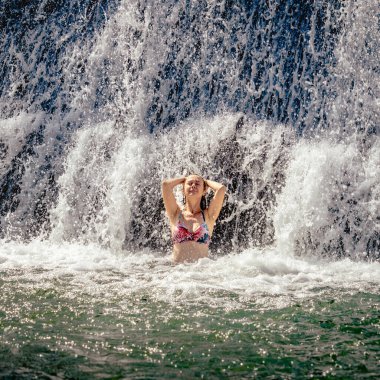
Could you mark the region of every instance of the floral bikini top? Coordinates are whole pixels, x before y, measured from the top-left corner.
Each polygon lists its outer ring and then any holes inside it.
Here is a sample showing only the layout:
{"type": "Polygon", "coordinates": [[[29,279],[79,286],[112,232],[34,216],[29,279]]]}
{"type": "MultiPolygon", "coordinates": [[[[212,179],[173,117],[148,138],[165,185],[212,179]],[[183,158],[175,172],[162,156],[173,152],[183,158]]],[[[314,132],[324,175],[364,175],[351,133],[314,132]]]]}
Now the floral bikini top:
{"type": "Polygon", "coordinates": [[[172,238],[173,244],[179,244],[188,241],[192,241],[203,244],[209,245],[210,241],[210,235],[208,227],[205,221],[204,214],[202,210],[203,223],[193,232],[189,231],[189,229],[185,226],[183,222],[181,222],[182,215],[181,211],[179,216],[177,225],[173,229],[172,234],[172,238]]]}

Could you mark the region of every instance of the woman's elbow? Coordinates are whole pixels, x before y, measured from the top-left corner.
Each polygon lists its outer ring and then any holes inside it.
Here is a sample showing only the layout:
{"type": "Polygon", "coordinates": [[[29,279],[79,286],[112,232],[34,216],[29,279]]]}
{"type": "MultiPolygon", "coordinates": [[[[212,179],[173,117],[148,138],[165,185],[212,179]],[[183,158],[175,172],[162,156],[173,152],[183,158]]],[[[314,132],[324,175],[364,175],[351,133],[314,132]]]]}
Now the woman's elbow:
{"type": "Polygon", "coordinates": [[[161,182],[161,186],[162,192],[169,192],[171,190],[171,186],[170,181],[166,180],[164,180],[161,182]]]}
{"type": "Polygon", "coordinates": [[[226,194],[227,188],[226,186],[222,185],[215,191],[215,195],[217,194],[223,196],[226,194]]]}

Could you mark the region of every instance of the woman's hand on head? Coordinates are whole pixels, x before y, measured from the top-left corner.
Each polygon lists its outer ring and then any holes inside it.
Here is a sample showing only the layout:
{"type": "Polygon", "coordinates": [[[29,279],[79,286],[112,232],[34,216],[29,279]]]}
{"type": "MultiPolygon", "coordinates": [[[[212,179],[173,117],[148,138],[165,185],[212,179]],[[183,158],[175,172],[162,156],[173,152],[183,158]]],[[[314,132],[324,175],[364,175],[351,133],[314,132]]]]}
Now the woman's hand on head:
{"type": "Polygon", "coordinates": [[[163,180],[161,190],[162,188],[162,195],[166,212],[171,222],[173,223],[179,210],[179,207],[174,196],[173,191],[174,187],[181,184],[185,183],[186,177],[178,177],[180,178],[167,179],[163,180]]]}
{"type": "Polygon", "coordinates": [[[214,194],[213,199],[212,199],[208,208],[208,213],[211,219],[215,222],[219,215],[222,207],[225,195],[227,188],[222,184],[210,180],[206,180],[205,183],[213,190],[214,194]]]}

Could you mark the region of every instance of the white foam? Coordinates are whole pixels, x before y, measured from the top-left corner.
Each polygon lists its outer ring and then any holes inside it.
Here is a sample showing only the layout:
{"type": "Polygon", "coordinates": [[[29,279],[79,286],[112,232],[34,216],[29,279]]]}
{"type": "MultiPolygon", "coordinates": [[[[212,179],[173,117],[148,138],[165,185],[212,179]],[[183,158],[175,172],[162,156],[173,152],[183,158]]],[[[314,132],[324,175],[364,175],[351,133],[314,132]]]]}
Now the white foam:
{"type": "Polygon", "coordinates": [[[64,244],[60,245],[35,241],[29,244],[3,243],[0,249],[0,271],[17,270],[15,275],[39,286],[51,286],[51,280],[60,279],[65,280],[70,297],[78,291],[100,297],[127,297],[132,294],[146,294],[158,300],[173,302],[187,302],[202,301],[215,306],[230,306],[248,299],[263,304],[283,306],[293,301],[318,296],[327,291],[337,292],[342,291],[357,292],[361,291],[378,292],[380,284],[380,262],[355,262],[348,259],[337,261],[329,261],[315,258],[305,259],[298,258],[270,249],[262,250],[250,249],[238,254],[232,254],[218,258],[204,259],[192,264],[172,265],[169,254],[158,254],[143,252],[131,254],[123,253],[116,254],[94,245],[64,244]],[[229,294],[234,294],[239,298],[232,300],[229,294]]]}

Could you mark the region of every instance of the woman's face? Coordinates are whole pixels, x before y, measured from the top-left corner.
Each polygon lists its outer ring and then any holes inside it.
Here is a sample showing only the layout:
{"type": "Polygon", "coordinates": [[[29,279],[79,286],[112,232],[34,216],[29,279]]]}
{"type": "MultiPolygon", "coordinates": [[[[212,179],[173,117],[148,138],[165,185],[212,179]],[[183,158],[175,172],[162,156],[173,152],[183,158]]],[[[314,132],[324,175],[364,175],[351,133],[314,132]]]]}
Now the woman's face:
{"type": "Polygon", "coordinates": [[[187,197],[194,197],[201,198],[205,191],[204,181],[202,177],[195,175],[191,175],[186,178],[184,185],[184,195],[187,197]]]}

